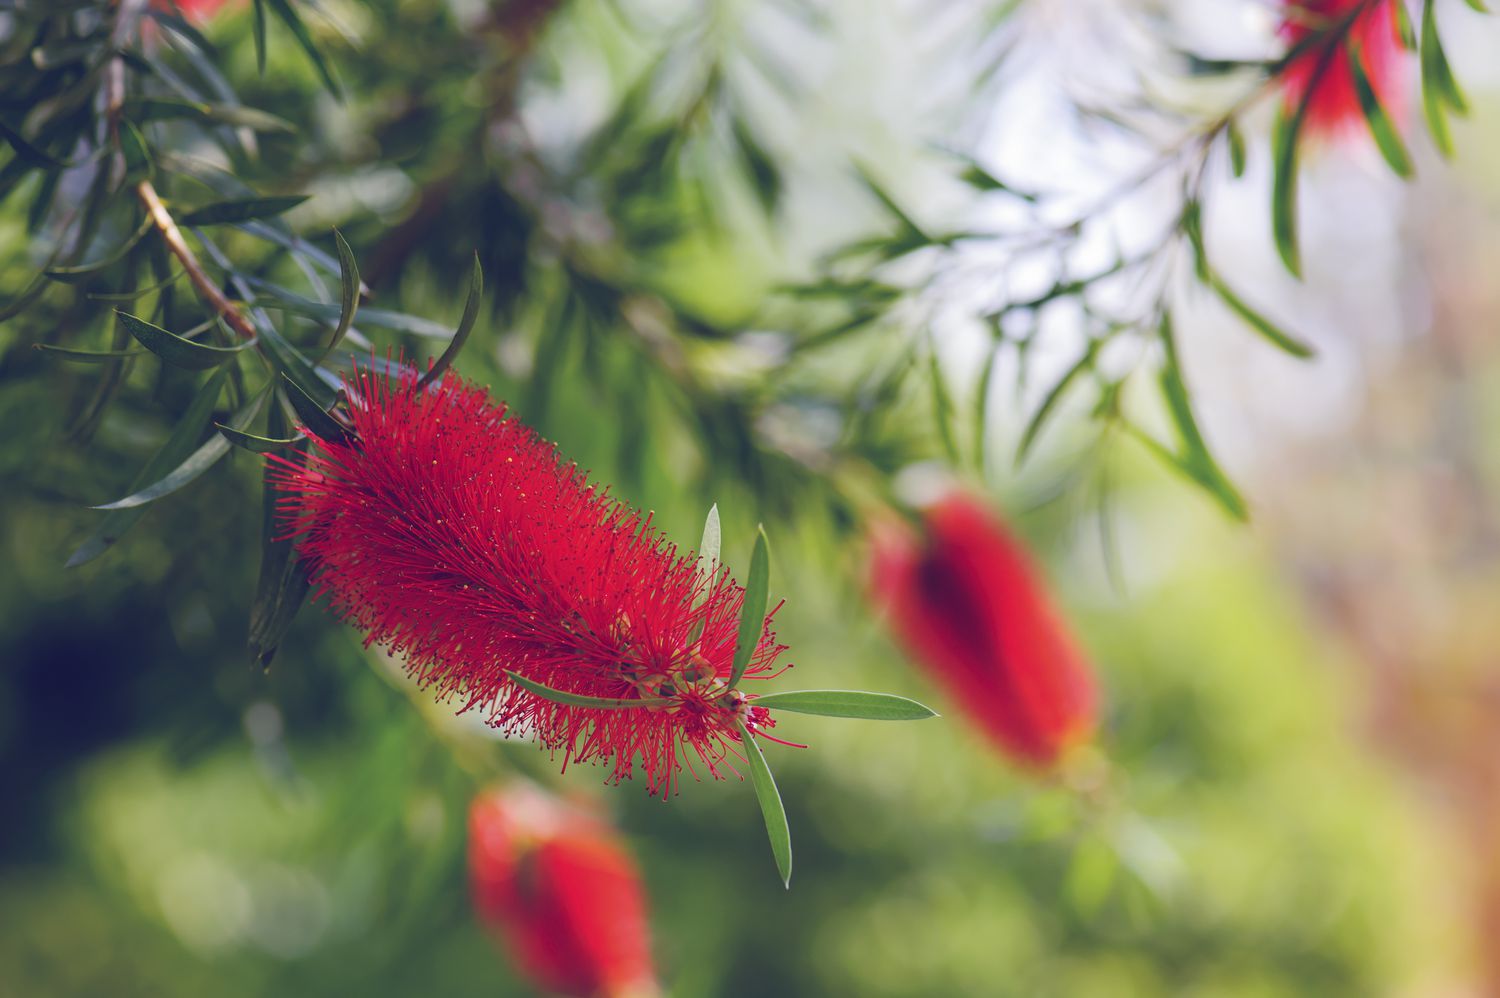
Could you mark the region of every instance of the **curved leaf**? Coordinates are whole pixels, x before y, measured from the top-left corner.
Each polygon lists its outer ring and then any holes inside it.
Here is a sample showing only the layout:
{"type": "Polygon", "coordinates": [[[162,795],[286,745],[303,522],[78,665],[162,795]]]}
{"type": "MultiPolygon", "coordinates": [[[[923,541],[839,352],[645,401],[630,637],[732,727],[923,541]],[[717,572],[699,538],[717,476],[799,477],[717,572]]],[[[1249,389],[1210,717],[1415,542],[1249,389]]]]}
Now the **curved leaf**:
{"type": "Polygon", "coordinates": [[[789,826],[776,783],[759,745],[742,721],[739,726],[741,741],[744,747],[752,783],[764,819],[774,858],[784,886],[788,888],[792,871],[792,851],[789,826]]]}
{"type": "Polygon", "coordinates": [[[871,692],[843,690],[810,690],[772,693],[757,697],[750,702],[754,706],[823,716],[880,720],[917,720],[938,716],[934,711],[917,701],[895,695],[871,692]]]}
{"type": "Polygon", "coordinates": [[[202,370],[218,366],[253,345],[256,341],[249,341],[230,347],[217,347],[187,339],[123,311],[115,310],[119,322],[141,344],[164,361],[174,366],[192,370],[202,370]]]}
{"type": "Polygon", "coordinates": [[[742,614],[738,633],[729,686],[733,688],[738,684],[750,662],[762,636],[768,596],[769,566],[768,542],[763,526],[758,526],[745,591],[742,614]]]}
{"type": "Polygon", "coordinates": [[[423,388],[438,379],[454,360],[463,347],[476,321],[483,290],[483,274],[477,251],[473,258],[470,285],[465,307],[458,327],[449,343],[437,361],[418,381],[418,387],[423,388]]]}
{"type": "Polygon", "coordinates": [[[661,698],[601,698],[557,690],[529,679],[513,671],[506,670],[507,677],[517,685],[541,698],[568,705],[600,709],[619,709],[663,705],[671,702],[661,698]]]}

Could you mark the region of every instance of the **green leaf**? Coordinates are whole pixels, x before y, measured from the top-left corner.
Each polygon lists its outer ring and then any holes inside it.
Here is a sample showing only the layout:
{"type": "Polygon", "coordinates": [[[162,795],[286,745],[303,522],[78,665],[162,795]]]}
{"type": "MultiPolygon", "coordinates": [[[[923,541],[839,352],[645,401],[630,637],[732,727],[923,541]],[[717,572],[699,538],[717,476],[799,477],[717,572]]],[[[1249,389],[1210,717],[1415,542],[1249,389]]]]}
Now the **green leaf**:
{"type": "Polygon", "coordinates": [[[342,89],[333,75],[322,54],[315,44],[307,27],[300,15],[289,0],[264,0],[275,14],[291,31],[295,39],[317,71],[328,91],[337,98],[342,99],[342,89]]]}
{"type": "Polygon", "coordinates": [[[1469,7],[1474,10],[1481,13],[1490,13],[1489,9],[1484,0],[1465,0],[1469,7]]]}
{"type": "Polygon", "coordinates": [[[305,436],[296,436],[284,438],[272,438],[253,434],[229,425],[214,423],[215,427],[228,442],[243,449],[256,453],[270,453],[306,440],[305,436]]]}
{"type": "Polygon", "coordinates": [[[1248,509],[1243,498],[1212,456],[1197,424],[1177,357],[1170,313],[1163,316],[1160,332],[1166,359],[1159,376],[1162,393],[1183,448],[1180,454],[1167,450],[1147,437],[1142,437],[1159,455],[1209,491],[1236,519],[1248,520],[1248,509]]]}
{"type": "Polygon", "coordinates": [[[267,19],[265,5],[266,0],[254,0],[253,7],[253,39],[256,57],[258,75],[265,76],[267,51],[266,41],[267,19]]]}
{"type": "Polygon", "coordinates": [[[665,705],[671,701],[663,698],[604,698],[578,694],[557,690],[527,678],[513,671],[506,670],[506,675],[511,681],[537,696],[551,701],[569,705],[599,709],[619,709],[665,705]]]}
{"type": "Polygon", "coordinates": [[[729,683],[731,689],[737,686],[752,658],[762,636],[768,596],[769,572],[769,557],[768,542],[763,526],[758,526],[744,595],[743,608],[729,683]]]}
{"type": "Polygon", "coordinates": [[[744,746],[752,783],[764,819],[774,858],[784,886],[788,888],[792,871],[792,851],[789,826],[776,783],[759,745],[742,721],[739,726],[741,741],[744,746]]]}
{"type": "Polygon", "coordinates": [[[341,342],[351,327],[358,308],[361,280],[356,259],[341,233],[335,228],[334,235],[340,268],[341,296],[339,319],[323,350],[323,357],[327,357],[341,342]]]}
{"type": "Polygon", "coordinates": [[[179,219],[180,224],[187,226],[197,226],[213,224],[236,223],[276,216],[308,200],[306,195],[260,197],[226,200],[212,203],[187,213],[179,219]]]}
{"type": "Polygon", "coordinates": [[[336,443],[344,443],[352,439],[352,432],[318,403],[291,378],[283,374],[283,389],[289,402],[304,426],[311,434],[324,440],[336,443]]]}
{"type": "MultiPolygon", "coordinates": [[[[315,301],[263,280],[247,278],[246,283],[256,290],[258,304],[289,313],[332,323],[340,318],[340,307],[336,304],[315,301]]],[[[448,340],[454,335],[448,327],[428,319],[390,311],[370,308],[361,308],[358,316],[360,325],[365,328],[374,327],[421,336],[448,340]]]]}
{"type": "Polygon", "coordinates": [[[165,120],[185,118],[237,127],[246,127],[259,132],[295,133],[296,127],[289,121],[264,111],[238,104],[217,103],[158,97],[140,97],[129,100],[127,107],[136,121],[165,120]]]}
{"type": "Polygon", "coordinates": [[[254,345],[255,341],[249,341],[230,347],[217,347],[187,339],[123,311],[115,310],[118,321],[137,341],[168,364],[191,370],[203,370],[217,366],[235,357],[241,352],[254,345]]]}
{"type": "Polygon", "coordinates": [[[449,343],[437,361],[418,381],[418,387],[422,388],[440,378],[463,348],[476,322],[483,291],[483,274],[477,251],[473,258],[468,296],[460,322],[449,343]]]}
{"type": "Polygon", "coordinates": [[[1210,274],[1210,285],[1223,302],[1244,321],[1273,344],[1289,354],[1301,358],[1313,357],[1316,351],[1311,345],[1290,335],[1246,303],[1216,274],[1210,274]]]}
{"type": "Polygon", "coordinates": [[[699,550],[699,570],[706,576],[713,576],[720,559],[722,536],[720,517],[716,502],[707,514],[699,550]]]}
{"type": "Polygon", "coordinates": [[[1295,277],[1303,276],[1297,230],[1297,197],[1299,133],[1307,111],[1308,102],[1305,98],[1292,115],[1280,114],[1273,130],[1273,152],[1272,229],[1278,252],[1288,271],[1295,277]]]}
{"type": "Polygon", "coordinates": [[[1348,60],[1359,104],[1378,147],[1392,170],[1401,178],[1409,178],[1413,172],[1412,163],[1395,124],[1382,106],[1366,71],[1359,49],[1350,49],[1348,60]]]}
{"type": "Polygon", "coordinates": [[[1018,465],[1025,459],[1044,424],[1068,389],[1079,376],[1092,368],[1096,355],[1098,346],[1097,342],[1091,341],[1084,353],[1059,379],[1048,392],[1028,423],[1023,433],[1017,449],[1016,461],[1018,465]]]}
{"type": "Polygon", "coordinates": [[[1418,36],[1408,8],[1406,2],[1391,4],[1395,13],[1398,33],[1402,45],[1407,51],[1418,52],[1419,44],[1418,36]]]}
{"type": "Polygon", "coordinates": [[[961,460],[953,427],[953,414],[954,408],[938,358],[935,338],[930,338],[930,348],[928,352],[928,366],[929,384],[932,395],[933,418],[943,450],[950,464],[956,467],[961,460]]]}
{"type": "Polygon", "coordinates": [[[1425,0],[1424,4],[1419,52],[1422,81],[1422,93],[1425,116],[1437,147],[1445,157],[1451,157],[1455,151],[1447,117],[1446,105],[1461,114],[1467,111],[1467,103],[1449,66],[1437,27],[1434,0],[1425,0]]]}
{"type": "Polygon", "coordinates": [[[67,167],[71,164],[47,153],[24,138],[21,133],[0,120],[0,136],[10,144],[17,158],[35,168],[52,169],[67,167]]]}
{"type": "Polygon", "coordinates": [[[1232,173],[1235,178],[1243,177],[1246,169],[1247,161],[1247,155],[1245,138],[1236,120],[1230,117],[1226,125],[1226,137],[1232,173]]]}
{"type": "MultiPolygon", "coordinates": [[[[247,644],[254,662],[262,668],[268,668],[282,639],[305,600],[309,587],[308,576],[296,559],[293,538],[281,536],[278,520],[277,491],[272,484],[270,462],[263,473],[262,555],[255,597],[250,610],[247,644]]],[[[280,406],[273,404],[268,417],[268,433],[275,435],[286,434],[290,429],[280,406]]],[[[309,444],[304,440],[295,447],[304,451],[309,444]]]]}
{"type": "Polygon", "coordinates": [[[59,359],[78,363],[104,363],[123,358],[145,355],[145,351],[137,349],[115,350],[88,350],[35,342],[31,348],[59,357],[59,359]]]}
{"type": "Polygon", "coordinates": [[[1201,202],[1196,199],[1189,199],[1184,207],[1181,219],[1181,226],[1184,233],[1188,238],[1193,257],[1195,274],[1199,280],[1206,283],[1211,279],[1207,252],[1202,229],[1201,202]]]}
{"type": "MultiPolygon", "coordinates": [[[[221,370],[214,373],[195,397],[162,446],[136,477],[132,485],[133,490],[161,478],[183,462],[193,451],[198,439],[207,425],[227,376],[225,371],[221,370]]],[[[75,551],[66,564],[69,569],[84,564],[108,550],[145,512],[144,505],[111,510],[96,531],[75,551]]]]}
{"type": "Polygon", "coordinates": [[[824,716],[878,720],[917,720],[937,716],[935,712],[924,705],[908,698],[882,693],[842,690],[811,690],[772,693],[757,697],[751,702],[753,706],[824,716]]]}
{"type": "MultiPolygon", "coordinates": [[[[171,472],[153,484],[113,503],[92,507],[101,510],[126,509],[141,506],[172,493],[193,481],[229,452],[229,441],[220,434],[211,437],[171,472]]],[[[230,426],[236,428],[248,424],[258,413],[270,391],[269,385],[237,411],[230,421],[230,426]]]]}

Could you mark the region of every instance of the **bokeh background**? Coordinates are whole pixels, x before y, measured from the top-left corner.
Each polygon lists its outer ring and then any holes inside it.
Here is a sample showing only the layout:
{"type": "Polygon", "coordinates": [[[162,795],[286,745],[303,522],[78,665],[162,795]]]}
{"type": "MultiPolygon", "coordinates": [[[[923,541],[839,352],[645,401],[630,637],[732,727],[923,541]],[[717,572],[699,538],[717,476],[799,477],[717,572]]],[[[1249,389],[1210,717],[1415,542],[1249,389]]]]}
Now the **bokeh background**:
{"type": "MultiPolygon", "coordinates": [[[[776,551],[772,588],[798,685],[881,688],[931,701],[945,718],[907,727],[793,717],[776,730],[810,748],[772,750],[798,853],[792,891],[778,884],[748,787],[690,781],[667,803],[583,766],[563,776],[529,743],[502,743],[413,690],[396,665],[309,606],[267,673],[249,667],[243,645],[261,519],[256,461],[241,453],[157,507],[104,559],[71,572],[61,565],[141,462],[190,385],[142,367],[88,444],[65,436],[89,377],[29,351],[37,319],[0,324],[0,995],[486,995],[530,993],[471,917],[463,862],[465,809],[475,790],[510,772],[598,800],[623,827],[647,875],[661,972],[673,995],[1475,995],[1500,993],[1500,305],[1492,272],[1500,253],[1500,31],[1456,2],[1442,11],[1455,66],[1474,104],[1450,165],[1414,137],[1418,179],[1402,185],[1360,136],[1327,138],[1304,157],[1305,283],[1279,271],[1266,222],[1268,116],[1252,117],[1249,172],[1206,198],[1216,265],[1320,351],[1312,362],[1280,355],[1212,303],[1186,293],[1177,315],[1185,367],[1206,434],[1253,510],[1247,525],[1130,440],[1091,431],[1089,397],[1066,401],[1029,462],[1014,465],[1014,439],[1077,343],[1066,313],[1048,320],[1029,370],[1002,356],[975,429],[972,373],[982,337],[964,316],[997,280],[1012,294],[1053,274],[1000,244],[943,265],[905,311],[882,312],[846,287],[833,303],[781,289],[816,280],[822,255],[889,227],[859,168],[923,222],[1024,224],[953,179],[951,149],[964,149],[996,175],[1082,205],[1147,161],[1151,138],[1083,113],[1145,92],[1189,109],[1221,98],[1194,80],[1157,78],[1164,45],[1247,58],[1275,50],[1271,5],[1248,2],[772,3],[329,2],[314,24],[349,92],[336,103],[291,44],[273,45],[267,76],[256,76],[246,9],[232,6],[205,26],[243,97],[304,127],[246,168],[261,188],[312,191],[288,221],[318,240],[336,223],[354,246],[379,304],[452,322],[477,247],[494,302],[458,365],[679,540],[695,541],[710,501],[720,503],[730,563],[746,563],[753,524],[765,520],[776,551]],[[898,653],[865,599],[861,530],[832,485],[850,453],[915,498],[945,473],[947,433],[958,434],[965,479],[984,484],[1035,548],[1098,668],[1107,703],[1091,785],[1082,791],[1009,769],[898,653]],[[888,383],[912,340],[929,341],[952,398],[888,383]]],[[[27,259],[25,192],[0,205],[0,251],[8,269],[27,259]]],[[[1147,184],[1111,224],[1146,226],[1171,198],[1147,184]]]]}

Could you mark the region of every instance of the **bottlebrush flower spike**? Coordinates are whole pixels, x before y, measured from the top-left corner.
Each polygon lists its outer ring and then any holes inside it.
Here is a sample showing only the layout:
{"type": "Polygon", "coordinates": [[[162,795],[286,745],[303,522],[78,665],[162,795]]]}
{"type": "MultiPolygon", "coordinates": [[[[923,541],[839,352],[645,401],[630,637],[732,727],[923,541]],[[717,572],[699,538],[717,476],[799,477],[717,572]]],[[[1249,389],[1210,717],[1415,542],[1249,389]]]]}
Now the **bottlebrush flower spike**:
{"type": "Polygon", "coordinates": [[[507,948],[518,965],[541,989],[581,998],[640,998],[659,994],[651,957],[646,897],[635,863],[613,828],[591,814],[525,785],[481,795],[472,802],[469,823],[469,869],[475,910],[485,924],[507,948]]]}
{"type": "Polygon", "coordinates": [[[1349,55],[1356,51],[1365,74],[1382,106],[1394,112],[1399,98],[1398,75],[1402,47],[1396,3],[1402,0],[1282,0],[1282,15],[1279,32],[1295,54],[1281,73],[1282,94],[1289,114],[1307,103],[1303,126],[1306,134],[1335,134],[1355,125],[1362,127],[1364,118],[1349,55]]]}
{"type": "MultiPolygon", "coordinates": [[[[685,761],[695,754],[716,779],[742,723],[760,735],[775,725],[768,712],[729,687],[745,591],[722,569],[709,575],[663,540],[645,517],[587,483],[581,472],[478,388],[450,374],[424,388],[413,370],[403,368],[393,379],[364,369],[345,384],[351,433],[335,439],[314,434],[305,464],[272,457],[285,531],[296,538],[316,594],[327,596],[334,611],[405,661],[407,669],[442,698],[461,697],[461,710],[483,709],[490,723],[508,732],[527,733],[568,762],[597,760],[611,767],[616,782],[641,768],[652,792],[669,793],[685,761]],[[506,672],[564,694],[647,703],[615,709],[558,702],[522,688],[506,672]]],[[[743,678],[767,679],[782,650],[769,627],[775,608],[748,636],[756,644],[743,678]]]]}
{"type": "Polygon", "coordinates": [[[955,492],[928,509],[924,516],[924,537],[896,521],[879,524],[873,532],[872,590],[888,609],[895,634],[918,664],[923,666],[979,728],[1005,755],[1042,768],[1056,763],[1067,749],[1092,734],[1096,696],[1091,673],[1020,546],[978,500],[955,492]]]}

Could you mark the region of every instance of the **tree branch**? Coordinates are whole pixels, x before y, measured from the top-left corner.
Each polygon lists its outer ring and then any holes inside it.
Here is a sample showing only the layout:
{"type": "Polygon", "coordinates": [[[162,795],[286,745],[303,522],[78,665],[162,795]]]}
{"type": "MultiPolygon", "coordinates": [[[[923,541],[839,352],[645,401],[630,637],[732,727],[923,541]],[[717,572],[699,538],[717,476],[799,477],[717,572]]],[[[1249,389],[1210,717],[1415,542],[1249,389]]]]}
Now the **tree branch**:
{"type": "Polygon", "coordinates": [[[149,180],[142,180],[136,187],[137,194],[153,223],[161,235],[168,249],[182,266],[199,297],[238,334],[247,339],[255,338],[257,331],[246,315],[231,301],[207,274],[186,241],[172,216],[163,203],[149,180]]]}

